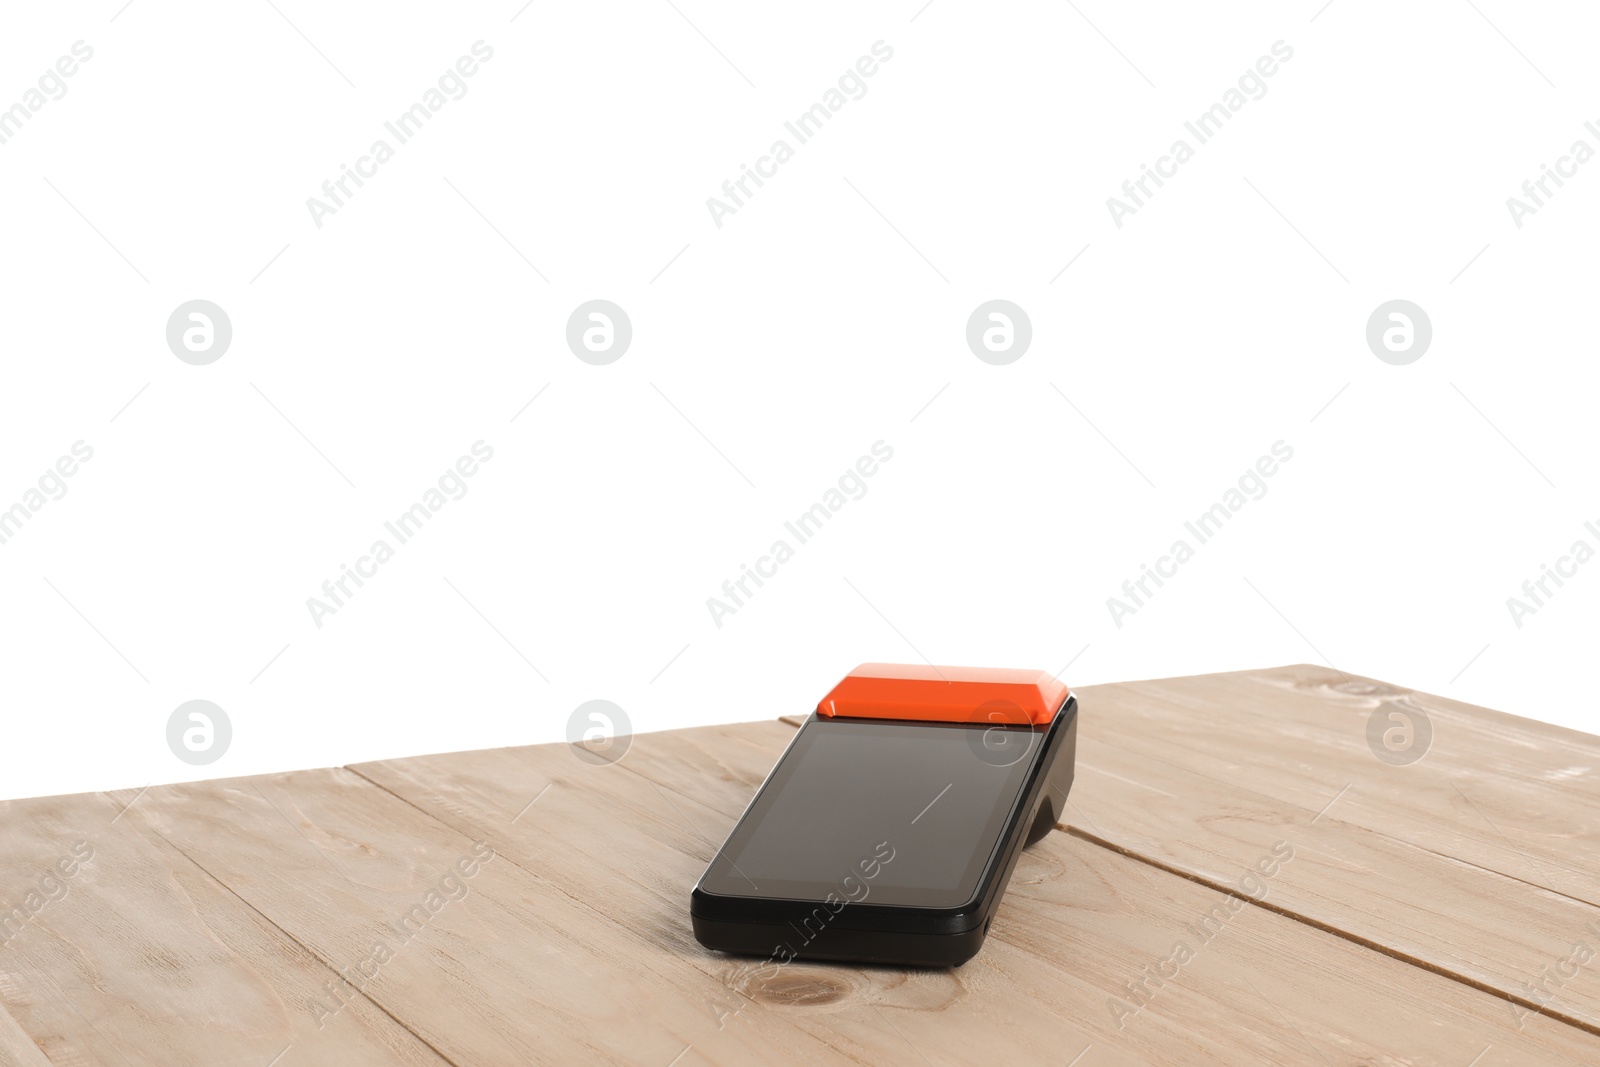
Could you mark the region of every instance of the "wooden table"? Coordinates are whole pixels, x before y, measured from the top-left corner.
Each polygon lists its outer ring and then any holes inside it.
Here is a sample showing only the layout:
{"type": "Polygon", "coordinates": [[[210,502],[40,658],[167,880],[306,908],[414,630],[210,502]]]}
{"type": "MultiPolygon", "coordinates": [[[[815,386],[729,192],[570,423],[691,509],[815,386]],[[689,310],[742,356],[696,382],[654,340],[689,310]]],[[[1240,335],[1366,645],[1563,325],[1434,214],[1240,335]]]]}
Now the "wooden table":
{"type": "Polygon", "coordinates": [[[0,804],[0,904],[20,906],[0,933],[0,1063],[33,1065],[129,1064],[286,1067],[314,1064],[734,1063],[1437,1064],[1441,1066],[1600,1062],[1600,739],[1318,667],[1298,667],[1085,687],[1070,820],[1021,859],[984,949],[969,965],[947,972],[791,964],[772,977],[700,947],[689,932],[688,891],[787,741],[797,719],[638,735],[620,764],[595,767],[561,744],[471,752],[149,789],[0,804]]]}

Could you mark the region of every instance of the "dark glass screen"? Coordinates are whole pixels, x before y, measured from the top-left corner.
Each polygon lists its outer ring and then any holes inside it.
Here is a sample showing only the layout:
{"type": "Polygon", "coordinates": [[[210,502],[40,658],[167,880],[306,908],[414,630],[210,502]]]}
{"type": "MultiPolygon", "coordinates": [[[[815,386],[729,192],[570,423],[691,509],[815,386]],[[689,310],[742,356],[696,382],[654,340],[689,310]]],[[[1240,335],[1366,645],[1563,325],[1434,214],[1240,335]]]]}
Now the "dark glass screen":
{"type": "Polygon", "coordinates": [[[1043,728],[826,719],[809,720],[701,881],[704,889],[717,894],[817,900],[831,892],[851,901],[952,908],[969,900],[1045,738],[1043,728]]]}

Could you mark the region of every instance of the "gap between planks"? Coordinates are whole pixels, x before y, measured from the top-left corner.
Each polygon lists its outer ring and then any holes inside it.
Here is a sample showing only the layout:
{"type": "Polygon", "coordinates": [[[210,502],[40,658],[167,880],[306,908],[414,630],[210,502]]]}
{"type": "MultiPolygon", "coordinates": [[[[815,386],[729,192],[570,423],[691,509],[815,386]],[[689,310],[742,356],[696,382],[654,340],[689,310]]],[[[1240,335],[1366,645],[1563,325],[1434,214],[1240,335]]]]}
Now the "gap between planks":
{"type": "MultiPolygon", "coordinates": [[[[1419,968],[1527,1009],[1535,1015],[1541,1015],[1600,1037],[1600,1027],[1551,1007],[1543,1005],[1371,939],[1263,899],[1259,900],[1235,893],[1229,886],[1197,872],[1187,870],[1104,838],[1083,829],[1058,822],[1055,829],[1097,846],[1222,893],[1238,896],[1250,904],[1392,958],[1402,963],[1419,968]]],[[[779,716],[779,721],[798,729],[810,716],[779,716]]],[[[1434,852],[1448,859],[1457,858],[1434,852]]]]}
{"type": "MultiPolygon", "coordinates": [[[[360,988],[354,986],[334,966],[333,962],[296,936],[236,891],[183,848],[156,828],[154,824],[146,820],[138,823],[169,846],[195,868],[223,889],[241,905],[306,953],[308,957],[327,969],[336,981],[351,989],[367,1003],[394,1022],[451,1067],[462,1067],[406,1022],[360,988]]],[[[434,821],[439,821],[429,813],[423,812],[434,821]]]]}
{"type": "Polygon", "coordinates": [[[1228,886],[1198,873],[1186,870],[1102,838],[1080,828],[1058,823],[1055,829],[1092,844],[1211,889],[1238,897],[1248,903],[1415,967],[1420,968],[1501,999],[1529,1009],[1530,1013],[1545,1016],[1600,1037],[1600,1028],[1585,1021],[1453,971],[1377,941],[1300,913],[1262,898],[1256,899],[1235,892],[1228,886]]]}

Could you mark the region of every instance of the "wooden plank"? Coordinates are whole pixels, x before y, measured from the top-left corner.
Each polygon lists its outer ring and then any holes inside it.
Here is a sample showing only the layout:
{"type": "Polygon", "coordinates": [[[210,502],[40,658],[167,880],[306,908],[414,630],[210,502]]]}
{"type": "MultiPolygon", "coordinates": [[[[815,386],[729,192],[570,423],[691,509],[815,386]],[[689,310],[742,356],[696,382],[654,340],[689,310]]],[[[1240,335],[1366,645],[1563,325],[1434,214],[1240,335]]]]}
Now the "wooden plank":
{"type": "Polygon", "coordinates": [[[305,1005],[337,977],[193,864],[143,828],[105,795],[82,795],[0,803],[0,869],[5,875],[0,901],[23,908],[0,935],[0,1016],[14,1021],[11,1036],[0,1036],[0,1058],[27,1064],[130,1064],[262,1067],[283,1053],[285,1064],[440,1064],[444,1061],[396,1022],[357,994],[338,1019],[321,1026],[305,1005]],[[19,1031],[34,1053],[16,1050],[19,1031]]]}
{"type": "Polygon", "coordinates": [[[1431,720],[1433,733],[1449,743],[1431,749],[1417,765],[1442,763],[1456,772],[1539,786],[1560,785],[1565,796],[1592,807],[1600,805],[1600,778],[1589,772],[1600,766],[1600,737],[1321,666],[1301,664],[1278,668],[1119,684],[1119,691],[1141,692],[1149,688],[1182,694],[1191,711],[1226,711],[1240,727],[1277,725],[1287,736],[1289,729],[1331,733],[1348,742],[1353,723],[1362,746],[1349,754],[1371,753],[1366,741],[1365,726],[1374,709],[1421,713],[1431,720]]]}
{"type": "Polygon", "coordinates": [[[1013,951],[993,955],[996,962],[1020,957],[1004,995],[1038,997],[1095,1026],[1098,1040],[1134,1051],[1146,1062],[1180,1064],[1199,1062],[1473,1064],[1575,1062],[1593,1064],[1600,1055],[1600,1039],[1546,1016],[1515,1016],[1505,1001],[1268,910],[1240,902],[1232,920],[1225,919],[1232,897],[1059,832],[1048,836],[1027,877],[1014,879],[990,937],[1013,951]],[[1062,848],[1063,839],[1083,847],[1062,848]]]}
{"type": "MultiPolygon", "coordinates": [[[[957,971],[913,974],[893,969],[788,965],[773,989],[750,985],[748,966],[697,947],[687,929],[687,891],[794,730],[777,723],[640,735],[617,766],[588,767],[559,745],[359,764],[356,770],[470,835],[489,838],[499,852],[580,896],[609,893],[609,918],[640,933],[645,944],[691,961],[766,1006],[818,1028],[811,1006],[820,999],[829,1010],[821,1030],[859,1059],[921,1061],[909,1053],[956,1060],[1066,1060],[1092,1045],[1097,1063],[1118,1055],[1154,1063],[1315,1061],[1316,1056],[1463,1065],[1491,1046],[1523,1057],[1590,1063],[1600,1051],[1596,1038],[1552,1018],[1514,1015],[1507,1001],[1264,908],[1243,904],[1228,912],[1229,895],[1079,838],[1055,833],[1023,857],[984,951],[957,971]],[[1195,958],[1163,986],[1130,991],[1187,939],[1195,958]],[[1203,944],[1190,930],[1220,906],[1228,919],[1203,944]],[[870,1045],[888,1019],[903,1045],[870,1045]],[[509,819],[535,794],[541,798],[521,819],[509,819]]],[[[768,1027],[772,1010],[740,1013],[751,1028],[768,1027]]]]}
{"type": "Polygon", "coordinates": [[[1600,945],[1600,908],[1500,874],[1427,851],[1342,820],[1335,813],[1323,814],[1088,738],[1079,739],[1078,774],[1065,820],[1075,831],[1221,889],[1236,884],[1277,839],[1292,840],[1297,858],[1263,886],[1264,905],[1508,998],[1529,1012],[1544,1011],[1600,1035],[1600,983],[1573,981],[1559,969],[1576,944],[1600,945]]]}
{"type": "Polygon", "coordinates": [[[1594,904],[1600,904],[1600,804],[1593,795],[1600,764],[1600,739],[1317,667],[1304,666],[1082,688],[1081,735],[1218,780],[1239,782],[1253,791],[1314,812],[1338,796],[1330,815],[1418,847],[1594,904]],[[1401,767],[1381,761],[1369,749],[1366,730],[1373,711],[1424,709],[1433,721],[1432,745],[1420,761],[1401,767]]]}
{"type": "Polygon", "coordinates": [[[7,1067],[52,1067],[47,1057],[8,1012],[0,1007],[0,1065],[7,1067]]]}
{"type": "MultiPolygon", "coordinates": [[[[459,1064],[618,1063],[667,1064],[691,1049],[717,1048],[727,1062],[772,1063],[799,1057],[831,1063],[850,1058],[790,1023],[762,1030],[729,1024],[712,1009],[735,999],[719,983],[685,963],[673,940],[682,938],[676,915],[638,931],[610,919],[617,892],[600,880],[588,892],[550,879],[547,871],[499,855],[503,833],[466,836],[349,770],[320,770],[150,789],[128,815],[146,822],[196,862],[449,1059],[459,1064]]],[[[604,811],[605,794],[598,790],[582,797],[584,805],[604,811]]],[[[602,835],[587,844],[593,857],[611,846],[602,835]]],[[[536,790],[522,796],[506,821],[535,797],[536,790]]],[[[555,790],[539,807],[559,799],[555,790]]]]}
{"type": "MultiPolygon", "coordinates": [[[[1362,707],[1370,708],[1374,700],[1414,704],[1427,710],[1436,720],[1442,719],[1472,733],[1482,744],[1487,769],[1498,775],[1516,775],[1542,780],[1549,768],[1552,752],[1578,753],[1587,759],[1600,758],[1600,737],[1565,727],[1314,664],[1295,664],[1274,668],[1194,676],[1201,684],[1187,687],[1202,693],[1208,680],[1246,680],[1256,685],[1302,694],[1317,700],[1341,704],[1353,699],[1362,707]]],[[[1574,785],[1591,799],[1600,800],[1600,783],[1580,779],[1574,785]]]]}

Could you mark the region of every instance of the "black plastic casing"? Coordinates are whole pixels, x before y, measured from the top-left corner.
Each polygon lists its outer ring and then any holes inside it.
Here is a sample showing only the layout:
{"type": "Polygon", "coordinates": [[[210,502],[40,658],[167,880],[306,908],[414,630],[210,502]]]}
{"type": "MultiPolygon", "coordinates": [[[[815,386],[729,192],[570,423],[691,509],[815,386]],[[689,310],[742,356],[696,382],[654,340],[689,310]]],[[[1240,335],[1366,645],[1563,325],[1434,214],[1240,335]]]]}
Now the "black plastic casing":
{"type": "MultiPolygon", "coordinates": [[[[956,907],[942,908],[852,902],[835,913],[821,901],[726,895],[707,892],[697,883],[690,897],[694,937],[707,948],[742,955],[767,956],[776,964],[797,958],[891,965],[960,966],[979,952],[1022,848],[1043,839],[1060,820],[1074,776],[1077,722],[1077,699],[1070,693],[1046,730],[1044,742],[1031,757],[1034,761],[968,901],[956,907]],[[805,938],[808,919],[821,930],[812,939],[805,938]]],[[[772,780],[770,775],[740,819],[741,823],[772,780]]],[[[817,719],[814,713],[800,729],[804,730],[817,719]]]]}

